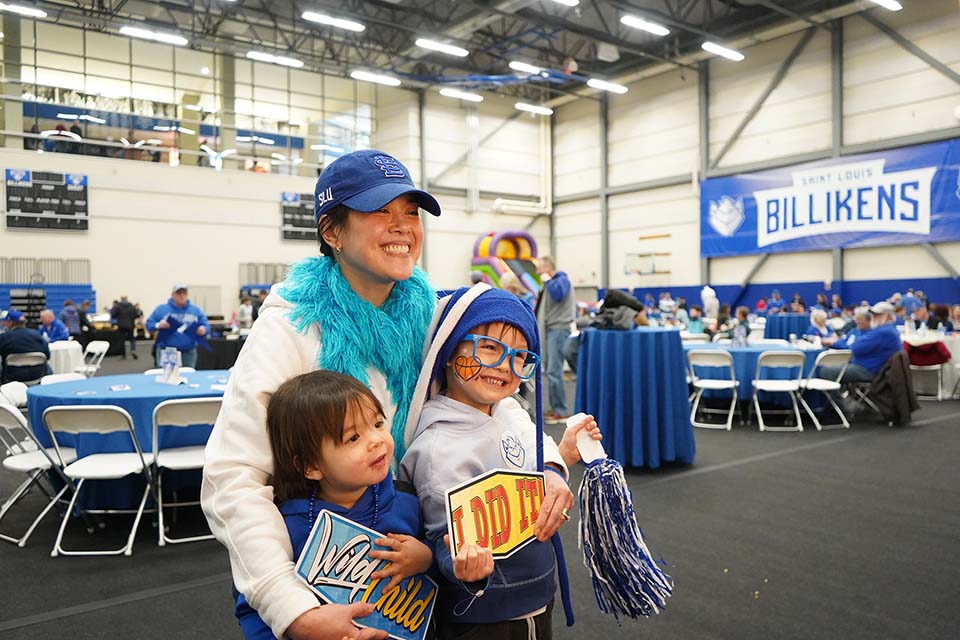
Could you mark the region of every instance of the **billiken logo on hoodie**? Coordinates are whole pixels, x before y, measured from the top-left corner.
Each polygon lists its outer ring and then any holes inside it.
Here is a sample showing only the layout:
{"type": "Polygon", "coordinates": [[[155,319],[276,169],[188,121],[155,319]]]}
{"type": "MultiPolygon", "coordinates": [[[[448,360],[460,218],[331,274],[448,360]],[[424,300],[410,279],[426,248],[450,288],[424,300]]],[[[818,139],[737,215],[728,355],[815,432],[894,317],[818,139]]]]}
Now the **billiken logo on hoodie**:
{"type": "Polygon", "coordinates": [[[517,468],[523,468],[525,460],[525,450],[518,436],[511,432],[507,432],[501,438],[501,447],[500,447],[502,458],[507,464],[517,468]]]}

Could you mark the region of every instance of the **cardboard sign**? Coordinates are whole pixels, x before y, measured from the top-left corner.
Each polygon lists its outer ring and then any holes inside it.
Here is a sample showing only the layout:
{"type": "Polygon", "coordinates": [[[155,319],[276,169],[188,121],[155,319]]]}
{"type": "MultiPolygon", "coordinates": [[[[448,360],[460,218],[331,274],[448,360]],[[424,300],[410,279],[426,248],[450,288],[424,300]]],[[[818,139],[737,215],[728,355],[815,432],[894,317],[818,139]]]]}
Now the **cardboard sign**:
{"type": "Polygon", "coordinates": [[[327,510],[321,510],[296,566],[296,573],[304,581],[327,603],[344,605],[359,602],[368,602],[374,605],[376,611],[367,617],[353,620],[356,625],[387,631],[390,636],[398,640],[421,640],[425,637],[436,600],[437,584],[424,574],[409,577],[384,594],[383,589],[390,579],[372,579],[370,574],[387,565],[387,561],[369,557],[369,552],[375,550],[391,550],[374,544],[374,539],[387,537],[327,510]]]}
{"type": "Polygon", "coordinates": [[[447,522],[450,535],[451,553],[454,557],[465,543],[472,543],[491,550],[494,559],[507,558],[534,539],[534,528],[544,496],[545,490],[543,473],[494,470],[446,490],[447,522]]]}

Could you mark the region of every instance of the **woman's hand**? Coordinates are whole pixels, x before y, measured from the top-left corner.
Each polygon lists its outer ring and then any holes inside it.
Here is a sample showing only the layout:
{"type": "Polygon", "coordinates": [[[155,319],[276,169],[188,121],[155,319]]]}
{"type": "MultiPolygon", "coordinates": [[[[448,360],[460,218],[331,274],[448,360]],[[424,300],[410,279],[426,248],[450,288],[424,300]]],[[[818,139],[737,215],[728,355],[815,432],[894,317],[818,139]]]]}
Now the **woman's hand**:
{"type": "Polygon", "coordinates": [[[374,612],[374,606],[369,603],[355,603],[350,605],[340,605],[328,604],[311,609],[298,617],[286,630],[284,635],[291,640],[339,640],[344,637],[353,640],[387,640],[388,632],[369,628],[357,629],[352,622],[354,618],[362,618],[374,612]]]}
{"type": "Polygon", "coordinates": [[[558,531],[560,527],[569,517],[568,512],[573,504],[573,495],[564,478],[557,473],[549,471],[544,473],[545,479],[545,496],[540,509],[534,531],[537,539],[542,542],[547,540],[558,531]]]}
{"type": "Polygon", "coordinates": [[[585,429],[591,439],[596,440],[602,440],[602,435],[596,422],[592,415],[586,415],[579,423],[572,426],[568,426],[564,432],[561,441],[558,446],[559,452],[568,468],[582,459],[577,445],[577,434],[585,429]]]}
{"type": "Polygon", "coordinates": [[[369,552],[370,557],[390,561],[385,567],[371,574],[371,578],[376,579],[391,577],[390,582],[384,587],[383,592],[387,592],[406,578],[426,571],[432,563],[432,553],[427,546],[410,535],[390,533],[387,537],[374,540],[375,544],[391,549],[390,551],[376,550],[369,552]]]}
{"type": "MultiPolygon", "coordinates": [[[[494,561],[490,549],[467,543],[463,545],[453,560],[454,575],[463,582],[474,582],[485,579],[493,573],[494,561]]],[[[449,546],[449,534],[445,534],[443,543],[449,546]]]]}

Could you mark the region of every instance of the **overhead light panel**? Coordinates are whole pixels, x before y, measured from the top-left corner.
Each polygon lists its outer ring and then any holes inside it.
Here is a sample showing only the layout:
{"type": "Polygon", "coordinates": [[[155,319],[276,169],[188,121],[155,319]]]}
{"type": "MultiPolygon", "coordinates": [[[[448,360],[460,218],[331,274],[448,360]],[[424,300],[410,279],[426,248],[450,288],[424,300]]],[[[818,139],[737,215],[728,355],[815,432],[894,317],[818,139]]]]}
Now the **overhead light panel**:
{"type": "Polygon", "coordinates": [[[69,120],[75,120],[79,119],[79,115],[70,113],[58,113],[57,116],[58,119],[69,120]]]}
{"type": "Polygon", "coordinates": [[[48,15],[45,11],[31,7],[24,6],[5,3],[0,3],[0,11],[14,13],[28,17],[41,18],[45,17],[48,15]]]}
{"type": "Polygon", "coordinates": [[[645,31],[654,35],[661,36],[665,36],[670,33],[669,29],[659,24],[631,15],[623,15],[620,20],[621,23],[627,26],[645,31]]]}
{"type": "Polygon", "coordinates": [[[872,0],[874,3],[891,11],[899,11],[903,8],[901,4],[896,0],[872,0]]]}
{"type": "Polygon", "coordinates": [[[473,93],[466,92],[451,88],[443,88],[439,90],[440,94],[447,97],[478,103],[483,101],[483,96],[473,93]]]}
{"type": "Polygon", "coordinates": [[[546,107],[520,102],[518,102],[514,105],[517,110],[525,111],[536,114],[548,116],[553,114],[553,110],[546,107]]]}
{"type": "Polygon", "coordinates": [[[357,80],[372,82],[389,86],[398,86],[402,83],[399,79],[384,75],[367,72],[367,71],[356,70],[350,73],[350,77],[357,80]]]}
{"type": "Polygon", "coordinates": [[[554,2],[570,7],[575,7],[579,5],[579,0],[553,0],[554,2]]]}
{"type": "Polygon", "coordinates": [[[587,81],[587,85],[593,88],[619,94],[623,94],[627,92],[628,88],[622,85],[598,79],[592,78],[587,81]]]}
{"type": "Polygon", "coordinates": [[[415,41],[415,45],[422,48],[436,51],[458,57],[465,57],[469,55],[469,51],[460,47],[424,38],[419,38],[415,41]]]}
{"type": "Polygon", "coordinates": [[[324,14],[311,11],[305,11],[300,16],[305,20],[356,32],[361,32],[365,30],[365,25],[351,20],[338,18],[324,14]]]}
{"type": "Polygon", "coordinates": [[[151,40],[167,44],[179,46],[183,46],[187,45],[189,41],[185,38],[179,35],[153,31],[137,27],[125,26],[120,28],[119,33],[127,36],[151,40]]]}
{"type": "Polygon", "coordinates": [[[322,151],[328,151],[332,153],[342,154],[344,152],[344,148],[333,145],[325,144],[314,144],[309,146],[311,150],[322,151]]]}
{"type": "Polygon", "coordinates": [[[249,59],[285,66],[300,68],[305,65],[302,61],[292,58],[284,56],[280,56],[264,52],[256,51],[250,51],[245,55],[249,59]]]}
{"type": "Polygon", "coordinates": [[[97,124],[105,124],[107,120],[97,117],[86,114],[84,114],[79,116],[79,120],[83,120],[97,124]]]}
{"type": "Polygon", "coordinates": [[[520,72],[535,75],[539,74],[543,71],[540,67],[519,61],[511,61],[508,66],[512,69],[520,72]]]}
{"type": "Polygon", "coordinates": [[[701,45],[703,50],[737,62],[744,60],[744,55],[739,52],[709,41],[701,45]]]}

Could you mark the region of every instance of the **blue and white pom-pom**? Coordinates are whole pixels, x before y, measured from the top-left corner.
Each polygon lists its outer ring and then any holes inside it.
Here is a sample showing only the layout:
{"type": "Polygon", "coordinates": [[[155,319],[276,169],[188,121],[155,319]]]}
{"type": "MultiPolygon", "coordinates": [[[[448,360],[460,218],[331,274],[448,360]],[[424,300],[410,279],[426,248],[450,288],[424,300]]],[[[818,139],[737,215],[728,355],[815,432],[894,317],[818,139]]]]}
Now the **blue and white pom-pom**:
{"type": "MultiPolygon", "coordinates": [[[[580,516],[579,543],[584,555],[584,564],[590,572],[598,607],[605,613],[612,613],[618,620],[621,615],[635,619],[659,613],[666,605],[666,599],[672,594],[673,584],[672,578],[658,567],[645,543],[642,531],[637,523],[631,493],[625,479],[622,467],[617,461],[607,458],[601,444],[582,431],[578,436],[578,446],[586,466],[579,492],[580,516]]],[[[579,423],[585,415],[579,414],[568,419],[568,425],[579,423]]]]}

